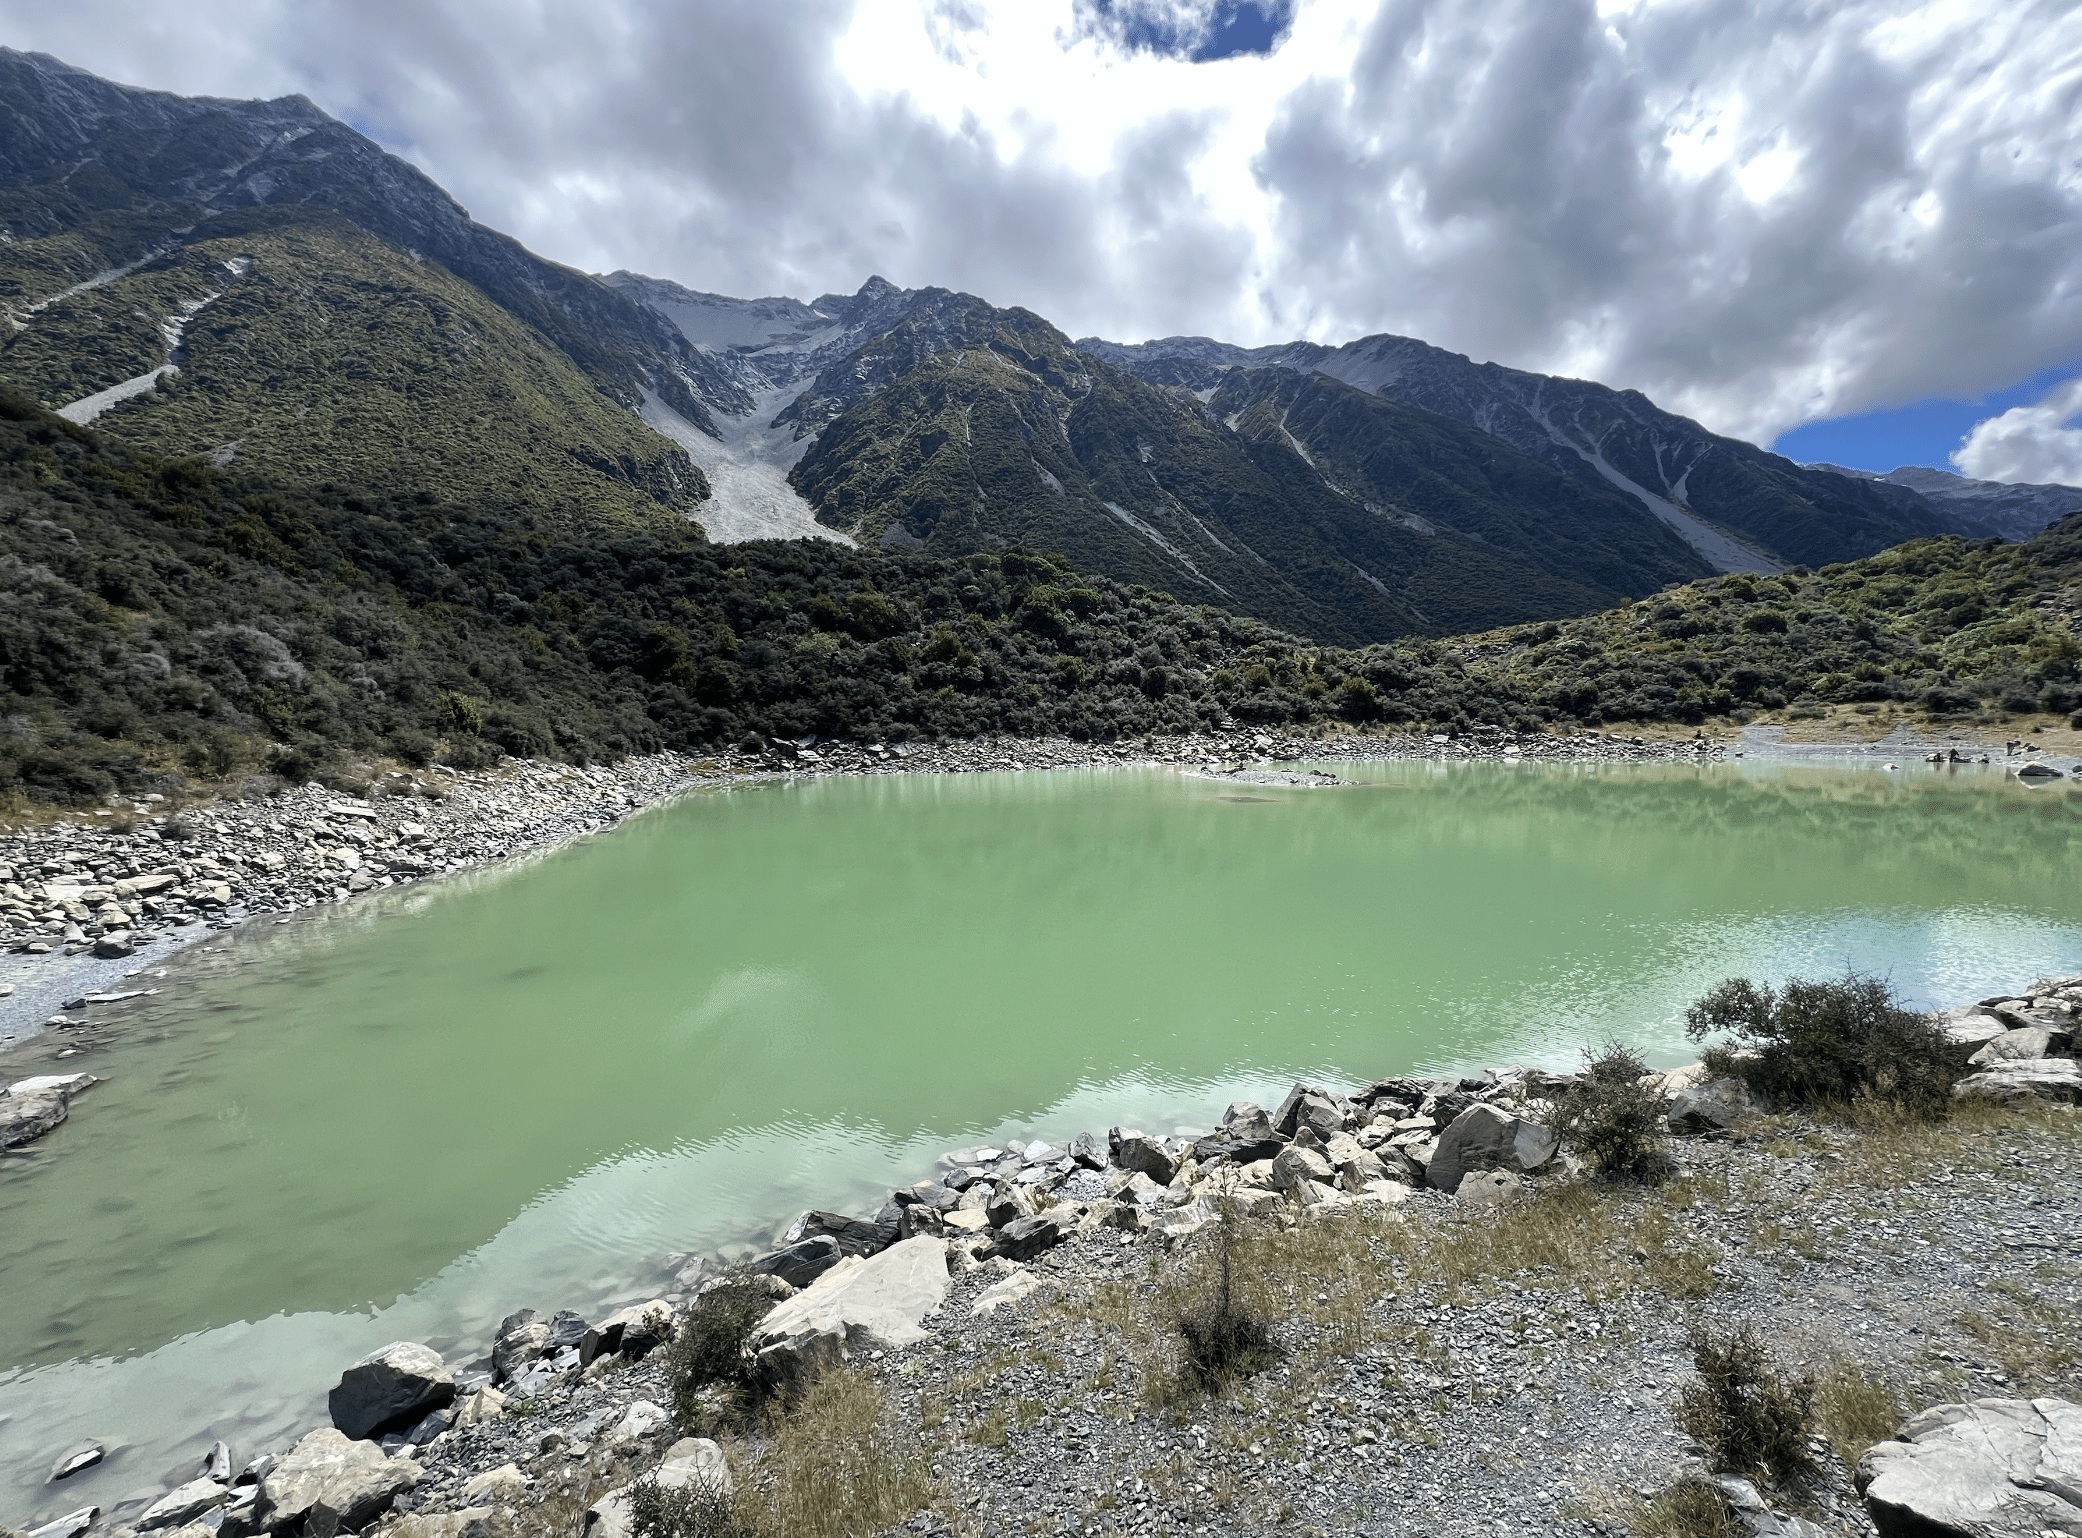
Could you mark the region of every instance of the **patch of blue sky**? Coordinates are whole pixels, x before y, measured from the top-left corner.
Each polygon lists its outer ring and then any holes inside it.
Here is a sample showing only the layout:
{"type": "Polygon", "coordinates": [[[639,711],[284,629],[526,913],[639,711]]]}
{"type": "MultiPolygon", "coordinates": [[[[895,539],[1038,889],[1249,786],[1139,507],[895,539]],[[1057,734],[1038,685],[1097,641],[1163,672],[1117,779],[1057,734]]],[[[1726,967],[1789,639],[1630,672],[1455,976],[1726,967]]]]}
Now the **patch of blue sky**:
{"type": "Polygon", "coordinates": [[[2015,407],[2036,403],[2059,384],[2082,374],[2082,359],[2035,373],[2009,387],[1976,400],[1934,399],[1848,417],[1805,424],[1780,435],[1771,447],[1773,451],[1801,463],[1826,463],[1883,474],[1904,466],[1922,466],[1958,473],[1950,459],[1975,424],[2015,407]]]}

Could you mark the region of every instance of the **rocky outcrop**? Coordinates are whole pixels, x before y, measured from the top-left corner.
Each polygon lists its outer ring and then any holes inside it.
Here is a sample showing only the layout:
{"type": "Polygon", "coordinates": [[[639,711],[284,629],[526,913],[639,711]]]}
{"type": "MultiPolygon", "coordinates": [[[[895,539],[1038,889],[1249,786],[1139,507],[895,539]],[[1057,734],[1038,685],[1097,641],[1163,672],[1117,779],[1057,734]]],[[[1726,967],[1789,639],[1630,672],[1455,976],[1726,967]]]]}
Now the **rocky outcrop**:
{"type": "Polygon", "coordinates": [[[255,1533],[284,1534],[294,1538],[360,1528],[391,1505],[393,1499],[417,1486],[420,1470],[410,1457],[388,1457],[376,1444],[352,1439],[333,1427],[309,1432],[261,1481],[248,1517],[228,1516],[221,1530],[222,1538],[246,1538],[255,1533]]]}
{"type": "Polygon", "coordinates": [[[1769,1109],[1768,1104],[1740,1079],[1731,1076],[1703,1081],[1679,1092],[1672,1103],[1667,1118],[1670,1131],[1676,1135],[1695,1136],[1731,1133],[1769,1109]]]}
{"type": "Polygon", "coordinates": [[[1441,1191],[1456,1192],[1466,1173],[1493,1171],[1526,1173],[1543,1167],[1555,1156],[1560,1139],[1546,1125],[1513,1115],[1494,1105],[1479,1102],[1460,1112],[1441,1135],[1427,1171],[1429,1183],[1441,1191]]]}
{"type": "Polygon", "coordinates": [[[2070,1058],[2012,1059],[1995,1063],[1956,1082],[1953,1091],[1954,1096],[1979,1096],[2009,1103],[2018,1103],[2035,1100],[2059,1104],[2082,1104],[2082,1063],[2070,1058]]]}
{"type": "Polygon", "coordinates": [[[1911,1418],[1895,1439],[1875,1445],[1859,1461],[1857,1483],[1880,1538],[2035,1538],[2044,1533],[2082,1534],[2082,1406],[2056,1398],[2029,1400],[1987,1399],[1935,1406],[1911,1418]]]}
{"type": "Polygon", "coordinates": [[[870,1259],[847,1258],[803,1292],[774,1307],[754,1331],[746,1347],[762,1380],[778,1386],[795,1383],[829,1366],[842,1364],[855,1352],[903,1347],[927,1336],[921,1322],[945,1300],[948,1283],[946,1242],[923,1237],[900,1242],[870,1259]]]}
{"type": "Polygon", "coordinates": [[[396,1341],[350,1366],[328,1397],[328,1409],[335,1427],[350,1438],[372,1438],[413,1428],[428,1415],[449,1405],[457,1397],[454,1377],[440,1355],[422,1344],[396,1341]]]}

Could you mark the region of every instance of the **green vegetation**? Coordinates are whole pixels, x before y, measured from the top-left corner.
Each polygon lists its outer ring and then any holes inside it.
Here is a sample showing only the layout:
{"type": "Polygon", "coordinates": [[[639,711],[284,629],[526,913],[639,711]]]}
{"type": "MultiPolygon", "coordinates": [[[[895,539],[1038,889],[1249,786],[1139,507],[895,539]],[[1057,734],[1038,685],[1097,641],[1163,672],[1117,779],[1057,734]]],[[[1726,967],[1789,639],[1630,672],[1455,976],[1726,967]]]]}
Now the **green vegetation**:
{"type": "Polygon", "coordinates": [[[694,1434],[708,1434],[720,1421],[734,1418],[751,1404],[752,1379],[744,1348],[753,1330],[775,1302],[770,1293],[754,1279],[734,1276],[703,1293],[675,1330],[666,1348],[667,1379],[673,1398],[674,1416],[682,1428],[694,1434]]]}
{"type": "Polygon", "coordinates": [[[1236,1289],[1234,1275],[1239,1215],[1232,1209],[1224,1209],[1216,1233],[1212,1274],[1204,1296],[1180,1310],[1176,1325],[1185,1345],[1185,1370],[1192,1387],[1205,1394],[1225,1394],[1236,1378],[1264,1370],[1274,1359],[1274,1344],[1269,1321],[1244,1301],[1236,1289]]]}
{"type": "MultiPolygon", "coordinates": [[[[303,210],[260,209],[216,217],[181,244],[124,277],[48,305],[28,326],[0,343],[0,377],[52,409],[158,367],[168,357],[159,322],[210,297],[186,327],[178,375],[103,415],[94,426],[105,439],[167,458],[215,454],[282,487],[313,491],[339,485],[362,497],[429,493],[442,502],[488,503],[584,529],[647,524],[695,513],[708,488],[698,466],[605,395],[563,353],[449,270],[401,251],[337,216],[303,210]]],[[[11,247],[0,247],[0,270],[26,286],[11,247]]]]}
{"type": "Polygon", "coordinates": [[[1690,1333],[1697,1378],[1681,1391],[1677,1417],[1680,1426],[1706,1448],[1715,1470],[1778,1484],[1797,1484],[1811,1478],[1817,1469],[1807,1441],[1813,1432],[1815,1384],[1811,1377],[1789,1379],[1776,1372],[1754,1332],[1744,1327],[1722,1336],[1698,1326],[1690,1333]]]}
{"type": "Polygon", "coordinates": [[[1725,981],[1687,1010],[1686,1034],[1696,1042],[1716,1032],[1731,1032],[1741,1048],[1709,1048],[1705,1060],[1715,1072],[1734,1074],[1780,1103],[1830,1107],[1870,1100],[1900,1107],[1907,1114],[1938,1120],[1948,1114],[1956,1068],[1950,1045],[1929,1017],[1903,1008],[1881,980],[1853,975],[1840,982],[1789,981],[1780,989],[1738,978],[1725,981]]]}
{"type": "Polygon", "coordinates": [[[1658,1093],[1640,1082],[1649,1071],[1645,1060],[1634,1050],[1615,1041],[1587,1059],[1583,1073],[1561,1094],[1555,1108],[1554,1127],[1560,1137],[1584,1156],[1593,1169],[1603,1175],[1652,1181],[1663,1177],[1667,1169],[1667,1107],[1658,1093]]]}
{"type": "Polygon", "coordinates": [[[1040,317],[948,294],[868,346],[804,395],[790,413],[820,432],[790,477],[824,521],[875,544],[951,555],[1015,545],[1062,552],[1078,570],[1150,585],[1328,641],[1348,644],[1458,631],[1511,619],[1579,614],[1703,570],[1689,552],[1630,503],[1549,469],[1471,427],[1379,402],[1356,410],[1380,423],[1370,464],[1376,476],[1347,496],[1326,483],[1267,406],[1230,429],[1222,412],[1090,358],[1040,317]],[[1367,498],[1398,499],[1448,525],[1444,533],[1422,533],[1367,498]]]}
{"type": "Polygon", "coordinates": [[[1820,1428],[1835,1453],[1847,1469],[1856,1469],[1858,1459],[1872,1446],[1895,1435],[1905,1418],[1899,1394],[1888,1382],[1856,1363],[1840,1362],[1823,1376],[1817,1388],[1815,1402],[1820,1428]]]}
{"type": "Polygon", "coordinates": [[[1695,722],[1752,711],[1891,703],[1945,719],[1976,711],[2069,713],[2081,708],[2082,518],[2069,518],[2023,544],[1944,537],[1914,541],[1862,560],[1774,577],[1730,576],[1692,584],[1609,612],[1560,624],[1525,626],[1464,639],[1451,649],[1473,676],[1551,716],[1591,723],[1629,720],[1695,722]]]}

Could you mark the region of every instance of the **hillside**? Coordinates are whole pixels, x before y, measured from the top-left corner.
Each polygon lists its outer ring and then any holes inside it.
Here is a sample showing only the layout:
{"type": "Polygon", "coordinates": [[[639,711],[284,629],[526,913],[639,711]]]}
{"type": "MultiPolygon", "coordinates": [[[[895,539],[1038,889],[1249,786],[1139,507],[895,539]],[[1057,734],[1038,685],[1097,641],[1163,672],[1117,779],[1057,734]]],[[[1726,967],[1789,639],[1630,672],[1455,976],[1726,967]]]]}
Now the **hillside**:
{"type": "Polygon", "coordinates": [[[2082,515],[2022,545],[1940,538],[1814,573],[1714,578],[1588,618],[1350,650],[1328,648],[1024,552],[871,556],[820,542],[760,541],[718,548],[673,519],[588,532],[422,494],[387,498],[273,487],[254,476],[124,451],[14,395],[0,398],[0,796],[65,803],[268,771],[296,779],[356,757],[481,764],[502,753],[579,761],[804,733],[865,739],[1049,733],[1104,739],[1223,725],[1384,724],[1427,729],[1532,731],[1635,720],[1699,722],[1752,711],[1881,700],[1943,718],[2082,708],[2082,515]]]}
{"type": "Polygon", "coordinates": [[[647,311],[585,276],[542,261],[469,217],[425,177],[297,97],[266,103],[183,98],[114,85],[45,57],[0,49],[0,271],[10,334],[0,338],[0,379],[56,410],[176,364],[176,373],[93,418],[110,437],[158,452],[235,458],[286,484],[345,483],[377,493],[467,495],[605,521],[692,514],[708,491],[700,470],[631,414],[650,393],[706,424],[704,395],[738,400],[727,378],[647,311]]]}
{"type": "Polygon", "coordinates": [[[1918,495],[1799,465],[1739,440],[1724,438],[1660,408],[1638,392],[1480,363],[1411,338],[1380,334],[1333,348],[1305,342],[1248,350],[1198,337],[1177,337],[1130,346],[1087,337],[1079,348],[1151,380],[1198,391],[1216,388],[1235,372],[1266,369],[1328,377],[1374,396],[1463,423],[1586,485],[1617,492],[1670,527],[1712,570],[1773,572],[1794,564],[1818,564],[1863,556],[1908,538],[1945,532],[1985,533],[1918,495]]]}

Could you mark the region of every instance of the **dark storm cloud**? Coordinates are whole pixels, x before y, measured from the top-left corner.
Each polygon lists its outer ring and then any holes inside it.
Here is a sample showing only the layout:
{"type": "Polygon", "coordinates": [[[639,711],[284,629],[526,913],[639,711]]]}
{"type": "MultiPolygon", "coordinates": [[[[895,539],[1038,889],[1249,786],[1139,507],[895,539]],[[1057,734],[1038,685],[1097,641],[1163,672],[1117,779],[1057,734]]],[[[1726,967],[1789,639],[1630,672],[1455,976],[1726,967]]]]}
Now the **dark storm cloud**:
{"type": "Polygon", "coordinates": [[[0,0],[0,38],[141,85],[226,96],[303,92],[423,166],[483,218],[556,258],[596,270],[625,266],[740,295],[853,288],[873,271],[907,285],[938,283],[1036,309],[1069,329],[1129,338],[1197,330],[1248,341],[1403,330],[1479,356],[1636,385],[1725,429],[1766,437],[1792,421],[1936,393],[1974,393],[2082,353],[2082,16],[2050,0],[1972,6],[1885,0],[1641,0],[1367,0],[1147,0],[799,0],[784,7],[719,0],[416,0],[196,0],[178,10],[96,0],[61,7],[0,0]],[[1259,51],[1195,64],[1241,39],[1259,51]]]}

